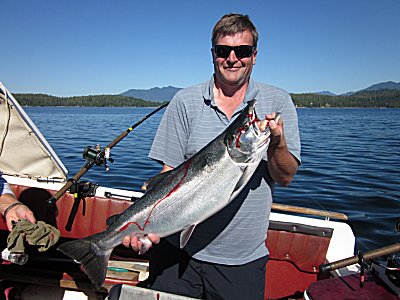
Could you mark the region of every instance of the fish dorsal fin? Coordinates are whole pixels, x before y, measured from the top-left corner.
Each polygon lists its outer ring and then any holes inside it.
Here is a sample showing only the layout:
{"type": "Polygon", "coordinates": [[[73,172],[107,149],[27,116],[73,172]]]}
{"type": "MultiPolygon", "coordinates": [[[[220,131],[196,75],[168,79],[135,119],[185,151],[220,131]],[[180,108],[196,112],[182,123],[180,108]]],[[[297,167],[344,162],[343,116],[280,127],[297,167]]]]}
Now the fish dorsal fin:
{"type": "Polygon", "coordinates": [[[182,249],[186,245],[192,234],[196,226],[196,224],[192,225],[183,230],[180,235],[180,248],[182,249]]]}
{"type": "Polygon", "coordinates": [[[121,214],[116,214],[114,215],[113,215],[108,218],[107,217],[106,224],[108,226],[112,225],[121,214]]]}
{"type": "Polygon", "coordinates": [[[167,171],[162,173],[160,173],[152,177],[145,181],[141,189],[147,191],[158,185],[172,170],[167,171]]]}

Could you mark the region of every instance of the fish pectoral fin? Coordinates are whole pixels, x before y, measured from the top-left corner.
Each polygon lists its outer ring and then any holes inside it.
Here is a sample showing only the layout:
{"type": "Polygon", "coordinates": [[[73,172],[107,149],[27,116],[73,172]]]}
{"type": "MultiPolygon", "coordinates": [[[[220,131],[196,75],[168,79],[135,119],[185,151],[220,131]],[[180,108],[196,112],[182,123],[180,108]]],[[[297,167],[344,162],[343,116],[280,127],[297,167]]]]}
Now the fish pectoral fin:
{"type": "Polygon", "coordinates": [[[197,224],[194,224],[186,228],[181,232],[180,237],[180,248],[182,249],[186,245],[192,234],[197,224]]]}
{"type": "Polygon", "coordinates": [[[255,169],[257,166],[258,165],[249,164],[251,165],[247,165],[243,170],[243,172],[234,189],[231,194],[230,200],[229,201],[233,200],[242,190],[249,181],[251,177],[254,173],[255,169]]]}
{"type": "Polygon", "coordinates": [[[108,226],[109,226],[115,222],[116,220],[121,214],[117,214],[113,215],[108,218],[107,217],[106,224],[108,226]]]}

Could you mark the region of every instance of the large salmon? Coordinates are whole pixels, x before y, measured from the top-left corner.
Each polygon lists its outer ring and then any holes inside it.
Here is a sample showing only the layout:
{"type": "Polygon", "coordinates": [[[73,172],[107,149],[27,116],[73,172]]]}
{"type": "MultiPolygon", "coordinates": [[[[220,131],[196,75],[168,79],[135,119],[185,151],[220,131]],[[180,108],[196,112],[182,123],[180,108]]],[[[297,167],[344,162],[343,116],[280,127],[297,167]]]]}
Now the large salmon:
{"type": "Polygon", "coordinates": [[[268,125],[263,132],[259,127],[260,121],[255,112],[255,103],[253,99],[234,121],[218,136],[191,158],[172,170],[158,175],[149,180],[147,192],[136,202],[119,215],[107,229],[97,234],[81,239],[64,243],[57,248],[80,264],[82,269],[96,286],[100,287],[104,281],[109,258],[113,249],[122,242],[123,237],[127,235],[135,235],[142,239],[146,251],[150,244],[146,235],[151,233],[164,237],[180,231],[180,248],[184,247],[189,239],[196,225],[208,218],[226,206],[244,187],[265,155],[269,144],[270,131],[268,125]]]}

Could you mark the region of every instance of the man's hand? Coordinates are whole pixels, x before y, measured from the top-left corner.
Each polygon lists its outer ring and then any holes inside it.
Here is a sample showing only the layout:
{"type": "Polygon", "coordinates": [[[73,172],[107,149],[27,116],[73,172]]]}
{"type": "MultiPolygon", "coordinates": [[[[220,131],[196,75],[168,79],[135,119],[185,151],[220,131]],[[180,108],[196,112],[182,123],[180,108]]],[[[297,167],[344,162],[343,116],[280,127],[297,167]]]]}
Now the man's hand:
{"type": "Polygon", "coordinates": [[[270,130],[271,134],[271,140],[270,145],[276,145],[278,146],[282,141],[286,146],[286,143],[283,136],[283,121],[281,117],[278,122],[275,121],[276,113],[274,112],[271,114],[267,114],[265,119],[270,130]]]}
{"type": "Polygon", "coordinates": [[[153,234],[150,234],[141,239],[135,236],[125,236],[122,242],[122,244],[126,247],[130,247],[135,251],[140,253],[138,254],[144,254],[151,246],[152,248],[152,244],[158,244],[160,240],[161,239],[157,236],[153,234]]]}
{"type": "Polygon", "coordinates": [[[17,222],[20,220],[26,219],[32,223],[36,223],[36,220],[32,211],[25,205],[21,203],[15,206],[8,210],[7,210],[12,204],[19,203],[17,199],[11,194],[2,194],[0,197],[0,213],[3,214],[7,211],[5,218],[7,227],[10,232],[12,229],[12,221],[17,222]]]}
{"type": "Polygon", "coordinates": [[[10,210],[7,214],[6,217],[6,222],[8,230],[11,231],[12,229],[12,221],[17,222],[20,220],[24,220],[25,219],[31,222],[32,223],[36,223],[36,220],[33,213],[27,206],[23,205],[18,205],[10,210]]]}

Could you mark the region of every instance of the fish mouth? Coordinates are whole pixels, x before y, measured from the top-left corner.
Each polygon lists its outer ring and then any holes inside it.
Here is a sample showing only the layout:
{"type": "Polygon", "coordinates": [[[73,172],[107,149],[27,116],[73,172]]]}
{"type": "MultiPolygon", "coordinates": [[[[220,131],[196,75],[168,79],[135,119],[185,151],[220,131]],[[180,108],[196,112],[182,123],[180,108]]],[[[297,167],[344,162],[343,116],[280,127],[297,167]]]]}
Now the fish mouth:
{"type": "Polygon", "coordinates": [[[268,144],[270,135],[269,133],[265,133],[260,143],[258,143],[257,148],[257,149],[261,149],[262,148],[266,145],[268,144]]]}
{"type": "Polygon", "coordinates": [[[227,134],[225,141],[229,154],[237,163],[249,163],[257,160],[262,156],[263,156],[269,144],[269,138],[270,134],[268,126],[263,127],[259,125],[266,125],[266,123],[258,118],[255,109],[255,100],[248,103],[248,107],[246,112],[242,112],[241,118],[237,125],[237,127],[227,134]]]}
{"type": "Polygon", "coordinates": [[[257,116],[255,110],[249,116],[252,126],[255,137],[260,140],[256,145],[257,149],[261,148],[267,143],[270,136],[270,132],[267,121],[265,128],[263,130],[259,127],[263,121],[260,120],[257,116]]]}
{"type": "Polygon", "coordinates": [[[267,146],[268,146],[269,142],[270,132],[268,128],[268,127],[263,131],[262,132],[256,123],[254,126],[254,132],[256,136],[259,140],[256,144],[256,147],[255,147],[257,151],[260,151],[267,146]]]}
{"type": "Polygon", "coordinates": [[[268,129],[262,132],[259,126],[259,119],[255,116],[251,114],[249,117],[249,122],[250,126],[245,129],[239,130],[236,139],[236,149],[244,155],[251,156],[259,152],[263,152],[266,147],[268,146],[270,133],[268,129]]]}

